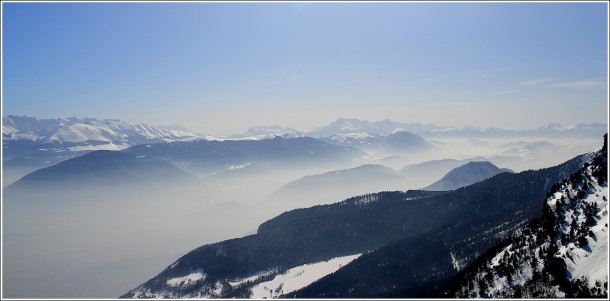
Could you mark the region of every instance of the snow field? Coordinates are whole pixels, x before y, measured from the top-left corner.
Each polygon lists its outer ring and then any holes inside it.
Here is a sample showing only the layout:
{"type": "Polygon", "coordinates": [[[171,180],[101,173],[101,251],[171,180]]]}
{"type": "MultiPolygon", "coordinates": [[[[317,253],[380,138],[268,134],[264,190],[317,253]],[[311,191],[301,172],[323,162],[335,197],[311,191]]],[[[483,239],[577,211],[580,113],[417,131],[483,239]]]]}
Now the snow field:
{"type": "Polygon", "coordinates": [[[601,210],[597,215],[598,219],[597,224],[590,229],[594,233],[594,237],[588,237],[588,246],[584,248],[570,248],[569,251],[573,260],[566,259],[567,266],[572,275],[572,279],[575,280],[584,276],[588,278],[590,287],[598,280],[602,283],[608,280],[608,204],[607,200],[608,194],[608,188],[596,186],[595,189],[596,192],[589,195],[585,200],[586,203],[596,202],[601,210]]]}
{"type": "Polygon", "coordinates": [[[320,262],[298,266],[290,269],[283,274],[278,275],[271,280],[257,284],[251,289],[252,293],[251,298],[259,299],[266,298],[276,298],[284,294],[290,293],[305,287],[323,277],[336,271],[343,266],[358,258],[361,254],[339,257],[320,262]]]}
{"type": "Polygon", "coordinates": [[[205,274],[203,269],[197,269],[192,273],[188,275],[185,276],[168,279],[166,283],[170,287],[186,287],[195,284],[198,280],[202,280],[202,281],[206,278],[206,274],[205,274]]]}

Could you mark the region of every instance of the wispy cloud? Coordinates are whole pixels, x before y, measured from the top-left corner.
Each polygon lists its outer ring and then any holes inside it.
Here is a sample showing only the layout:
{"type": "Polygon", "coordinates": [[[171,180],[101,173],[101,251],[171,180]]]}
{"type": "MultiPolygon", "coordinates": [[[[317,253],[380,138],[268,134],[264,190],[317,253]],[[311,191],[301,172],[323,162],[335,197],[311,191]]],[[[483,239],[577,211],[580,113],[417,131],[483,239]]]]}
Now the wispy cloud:
{"type": "Polygon", "coordinates": [[[552,84],[548,85],[549,87],[558,88],[594,88],[603,87],[605,86],[607,82],[605,78],[590,78],[592,79],[588,79],[576,81],[552,84]]]}
{"type": "Polygon", "coordinates": [[[495,96],[508,94],[512,94],[520,92],[520,90],[509,90],[507,91],[502,91],[489,94],[486,96],[495,96]]]}
{"type": "Polygon", "coordinates": [[[458,77],[467,76],[473,76],[488,77],[492,74],[504,72],[513,69],[509,67],[504,67],[502,68],[478,69],[469,70],[465,70],[465,71],[446,74],[440,75],[435,77],[425,78],[418,80],[414,81],[414,83],[424,83],[433,82],[450,79],[458,77]]]}
{"type": "Polygon", "coordinates": [[[575,59],[582,61],[589,62],[587,63],[600,64],[608,64],[606,63],[608,62],[604,61],[593,59],[581,57],[575,57],[575,59]]]}
{"type": "Polygon", "coordinates": [[[547,83],[553,80],[552,78],[536,78],[538,79],[533,79],[520,82],[517,84],[524,86],[535,86],[547,83]]]}

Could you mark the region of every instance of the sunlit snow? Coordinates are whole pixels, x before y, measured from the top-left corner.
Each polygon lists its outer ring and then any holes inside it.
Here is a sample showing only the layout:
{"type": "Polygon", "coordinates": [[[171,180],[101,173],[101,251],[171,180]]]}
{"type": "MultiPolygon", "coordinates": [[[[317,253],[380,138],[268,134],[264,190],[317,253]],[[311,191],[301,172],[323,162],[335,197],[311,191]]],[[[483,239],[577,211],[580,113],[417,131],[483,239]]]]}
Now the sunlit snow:
{"type": "Polygon", "coordinates": [[[167,280],[167,285],[171,287],[186,287],[197,283],[198,280],[204,280],[206,276],[203,269],[197,269],[192,273],[185,276],[173,278],[167,280]]]}
{"type": "Polygon", "coordinates": [[[584,276],[588,278],[590,285],[594,285],[597,279],[602,283],[608,280],[608,275],[607,271],[608,265],[608,205],[607,199],[608,193],[608,187],[597,187],[596,193],[589,195],[584,201],[588,203],[594,202],[597,203],[601,211],[598,215],[603,216],[591,230],[594,234],[594,237],[588,237],[588,245],[584,248],[574,248],[569,250],[571,259],[565,260],[568,268],[572,275],[572,279],[578,279],[584,276]]]}
{"type": "Polygon", "coordinates": [[[283,274],[277,276],[271,280],[257,284],[252,289],[252,294],[251,298],[259,299],[264,298],[276,298],[280,296],[300,289],[327,275],[332,273],[360,256],[361,254],[347,256],[334,258],[330,260],[300,266],[290,269],[283,274]]]}

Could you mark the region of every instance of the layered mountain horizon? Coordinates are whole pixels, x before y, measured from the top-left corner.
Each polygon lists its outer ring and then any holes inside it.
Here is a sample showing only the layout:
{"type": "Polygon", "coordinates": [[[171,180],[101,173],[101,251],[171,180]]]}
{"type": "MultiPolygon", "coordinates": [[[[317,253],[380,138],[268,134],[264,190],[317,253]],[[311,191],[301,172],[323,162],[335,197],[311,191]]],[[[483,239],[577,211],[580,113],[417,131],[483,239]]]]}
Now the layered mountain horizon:
{"type": "Polygon", "coordinates": [[[3,121],[3,208],[6,219],[4,237],[8,296],[55,297],[118,296],[132,290],[130,297],[250,297],[255,298],[336,296],[343,297],[404,297],[439,296],[440,290],[431,290],[429,284],[397,273],[396,262],[412,265],[414,273],[448,290],[452,277],[495,243],[501,241],[531,221],[542,208],[540,200],[552,185],[568,177],[588,159],[599,138],[588,138],[602,126],[544,127],[540,132],[506,131],[497,137],[482,129],[473,137],[460,130],[443,130],[433,125],[401,124],[388,119],[377,122],[341,118],[317,132],[325,138],[279,125],[253,127],[241,135],[223,138],[195,133],[179,125],[159,126],[133,124],[115,119],[66,118],[48,119],[5,117],[3,121]],[[153,286],[137,287],[190,250],[204,250],[205,259],[190,256],[156,279],[153,286]],[[444,272],[432,275],[420,245],[437,248],[442,260],[433,270],[444,272]],[[225,252],[227,258],[206,257],[225,252]],[[458,246],[480,240],[464,249],[458,246]],[[323,280],[320,285],[306,279],[323,280]],[[380,275],[396,275],[391,280],[380,275]],[[44,284],[32,288],[31,282],[44,284]],[[488,209],[484,202],[494,202],[488,209]]]}
{"type": "MultiPolygon", "coordinates": [[[[597,175],[596,186],[608,187],[605,169],[607,149],[606,134],[603,149],[576,157],[560,165],[548,168],[514,173],[505,172],[461,189],[448,192],[434,192],[416,191],[375,193],[351,198],[338,203],[288,211],[261,224],[256,234],[202,246],[191,251],[174,262],[158,275],[122,296],[126,298],[241,298],[256,297],[311,298],[442,297],[449,291],[456,276],[492,246],[520,232],[523,227],[542,215],[546,196],[553,193],[561,183],[580,179],[579,172],[586,168],[597,175]],[[315,270],[319,277],[294,284],[287,280],[315,270]],[[337,266],[330,263],[343,262],[337,266]],[[298,273],[290,277],[284,275],[298,273]]],[[[588,291],[590,284],[583,284],[588,291]]]]}
{"type": "MultiPolygon", "coordinates": [[[[273,135],[298,134],[318,138],[327,138],[339,135],[359,133],[366,133],[376,135],[392,134],[398,132],[410,132],[420,135],[425,134],[437,136],[452,134],[459,136],[469,135],[474,136],[505,135],[511,136],[520,135],[575,135],[598,136],[605,131],[608,125],[599,123],[579,124],[565,126],[558,123],[545,124],[535,128],[524,130],[504,129],[495,127],[451,126],[441,126],[433,124],[411,123],[398,122],[388,119],[373,122],[360,119],[339,117],[325,126],[317,127],[307,132],[278,124],[254,126],[241,133],[236,133],[221,139],[227,139],[273,135]]],[[[203,137],[207,136],[190,130],[179,124],[163,125],[135,124],[116,119],[101,119],[89,117],[61,117],[49,119],[15,115],[3,115],[2,132],[5,140],[35,140],[73,142],[90,140],[103,141],[125,141],[125,134],[112,137],[107,134],[114,134],[106,128],[94,132],[78,131],[80,127],[105,125],[113,129],[124,130],[128,129],[134,131],[133,136],[143,136],[138,139],[162,139],[167,142],[196,137],[203,137]]]]}

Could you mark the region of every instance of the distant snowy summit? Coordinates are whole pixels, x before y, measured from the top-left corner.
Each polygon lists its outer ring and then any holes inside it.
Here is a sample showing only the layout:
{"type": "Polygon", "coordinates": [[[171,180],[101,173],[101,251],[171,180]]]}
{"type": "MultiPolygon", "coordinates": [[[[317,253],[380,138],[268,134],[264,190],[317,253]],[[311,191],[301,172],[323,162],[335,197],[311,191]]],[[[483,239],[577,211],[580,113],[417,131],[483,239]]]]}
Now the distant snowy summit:
{"type": "Polygon", "coordinates": [[[315,129],[307,133],[308,136],[315,137],[351,136],[360,134],[369,136],[386,135],[392,134],[398,131],[421,132],[427,132],[445,129],[445,127],[437,126],[433,124],[405,123],[396,122],[389,119],[373,122],[356,119],[338,118],[337,120],[326,126],[315,129]]]}
{"type": "Polygon", "coordinates": [[[411,123],[405,123],[393,121],[389,119],[374,122],[356,119],[339,118],[326,126],[317,128],[306,133],[307,136],[319,138],[330,137],[348,137],[353,138],[357,136],[361,138],[368,136],[390,135],[398,131],[403,131],[410,132],[425,137],[466,137],[470,138],[479,137],[507,137],[530,136],[557,137],[598,137],[607,132],[607,124],[596,123],[586,124],[578,124],[565,127],[556,123],[547,124],[534,129],[515,130],[513,129],[505,129],[493,127],[483,128],[468,126],[457,127],[455,126],[441,126],[433,124],[411,123]]]}
{"type": "Polygon", "coordinates": [[[231,139],[242,139],[253,140],[272,139],[278,136],[284,138],[294,138],[303,137],[304,135],[299,131],[289,127],[284,127],[276,124],[269,126],[257,126],[249,128],[248,130],[242,133],[233,135],[228,138],[231,139]]]}
{"type": "Polygon", "coordinates": [[[2,117],[3,151],[3,161],[19,159],[11,163],[31,165],[36,161],[42,161],[45,165],[72,157],[77,153],[98,150],[121,150],[138,144],[151,143],[161,143],[181,141],[200,136],[199,135],[182,127],[174,125],[162,128],[144,124],[135,124],[116,119],[108,119],[102,120],[94,118],[86,118],[76,117],[49,119],[40,119],[33,117],[8,115],[2,117]]]}
{"type": "Polygon", "coordinates": [[[109,119],[101,120],[94,118],[87,118],[75,117],[51,119],[40,119],[33,117],[8,115],[3,117],[2,130],[4,139],[11,140],[17,140],[21,139],[49,143],[55,142],[64,143],[79,143],[90,142],[98,144],[103,143],[110,143],[120,146],[129,146],[149,142],[171,142],[193,137],[198,135],[184,128],[177,126],[169,126],[164,129],[146,124],[134,124],[116,119],[109,119]]]}

